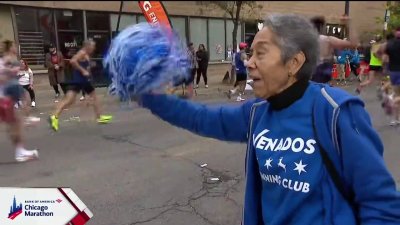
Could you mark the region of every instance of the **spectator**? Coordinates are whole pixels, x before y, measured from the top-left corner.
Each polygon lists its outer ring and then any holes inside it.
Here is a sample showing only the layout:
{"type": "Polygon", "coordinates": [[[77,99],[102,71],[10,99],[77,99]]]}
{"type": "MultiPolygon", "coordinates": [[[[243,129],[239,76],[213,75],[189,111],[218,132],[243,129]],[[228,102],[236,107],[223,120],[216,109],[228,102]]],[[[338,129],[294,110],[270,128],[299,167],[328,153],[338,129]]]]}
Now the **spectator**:
{"type": "Polygon", "coordinates": [[[205,87],[208,88],[207,79],[207,73],[209,58],[208,52],[205,47],[204,44],[200,44],[196,53],[196,56],[198,64],[197,70],[196,87],[197,88],[199,87],[200,77],[203,76],[204,84],[205,82],[205,87]]]}
{"type": "Polygon", "coordinates": [[[66,90],[65,86],[66,84],[64,71],[65,65],[64,59],[63,55],[59,52],[53,44],[50,44],[49,51],[50,52],[46,54],[45,61],[46,66],[48,69],[49,82],[50,84],[53,88],[55,92],[55,102],[58,102],[58,97],[59,99],[60,93],[58,87],[59,84],[65,96],[66,90]]]}
{"type": "Polygon", "coordinates": [[[247,64],[250,78],[254,81],[254,93],[257,98],[235,105],[216,105],[210,106],[177,98],[167,94],[147,94],[140,96],[140,104],[165,121],[203,136],[229,141],[247,143],[245,170],[245,192],[242,225],[248,225],[300,225],[312,225],[332,224],[339,225],[371,224],[400,225],[400,196],[396,188],[396,183],[385,164],[383,156],[383,144],[373,125],[361,99],[343,91],[325,84],[318,84],[308,81],[317,65],[319,54],[318,34],[306,18],[290,14],[272,14],[264,21],[264,27],[257,33],[251,48],[253,53],[247,64]]]}
{"type": "Polygon", "coordinates": [[[20,61],[21,65],[20,70],[18,73],[18,79],[19,83],[29,94],[31,101],[31,107],[35,107],[36,106],[35,97],[35,93],[33,87],[33,73],[32,71],[27,64],[25,60],[21,59],[20,61]]]}

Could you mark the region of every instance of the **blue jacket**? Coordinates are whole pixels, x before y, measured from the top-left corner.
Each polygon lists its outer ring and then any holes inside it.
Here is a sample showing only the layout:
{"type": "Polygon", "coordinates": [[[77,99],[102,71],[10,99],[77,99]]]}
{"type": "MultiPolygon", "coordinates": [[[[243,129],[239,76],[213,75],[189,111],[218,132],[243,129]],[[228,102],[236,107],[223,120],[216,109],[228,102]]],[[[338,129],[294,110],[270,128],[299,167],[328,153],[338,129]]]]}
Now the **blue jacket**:
{"type": "MultiPolygon", "coordinates": [[[[269,107],[269,103],[261,99],[250,100],[241,105],[231,106],[208,106],[180,99],[174,96],[162,95],[144,95],[141,99],[141,105],[150,109],[152,113],[176,126],[183,128],[203,136],[214,138],[221,140],[248,143],[247,148],[245,172],[246,176],[246,185],[243,215],[243,225],[313,224],[350,225],[356,224],[355,214],[348,203],[338,192],[325,168],[321,165],[318,182],[314,181],[319,197],[315,202],[319,203],[321,207],[310,205],[313,199],[300,197],[309,191],[309,186],[297,186],[298,192],[293,194],[296,184],[278,181],[280,185],[288,189],[287,194],[293,196],[289,202],[273,202],[275,195],[268,190],[273,191],[269,183],[265,182],[272,178],[260,172],[264,162],[260,163],[260,150],[258,145],[262,137],[265,147],[267,138],[255,133],[269,125],[264,122],[269,117],[278,116],[282,112],[272,112],[269,107]],[[279,206],[281,210],[273,210],[272,205],[279,206]],[[274,195],[269,197],[269,202],[264,200],[269,193],[274,195]],[[274,215],[269,215],[273,211],[274,215]]],[[[352,189],[355,193],[355,199],[357,207],[357,216],[363,225],[383,224],[388,225],[400,224],[400,196],[396,189],[395,183],[384,163],[383,156],[383,146],[377,134],[372,127],[370,119],[361,100],[348,94],[341,90],[320,84],[311,83],[302,97],[297,104],[310,104],[315,101],[315,111],[316,127],[320,143],[325,149],[338,171],[348,190],[352,189]]],[[[303,112],[294,112],[288,120],[294,127],[305,121],[307,127],[311,118],[300,121],[295,113],[311,113],[311,107],[303,107],[303,112]]],[[[300,176],[311,176],[306,166],[307,173],[298,170],[300,176]]],[[[321,162],[319,155],[315,153],[312,160],[321,162]]],[[[293,168],[287,168],[289,172],[293,173],[293,168]]],[[[270,130],[264,129],[263,134],[270,130]]],[[[279,143],[278,148],[283,148],[279,143]]]]}

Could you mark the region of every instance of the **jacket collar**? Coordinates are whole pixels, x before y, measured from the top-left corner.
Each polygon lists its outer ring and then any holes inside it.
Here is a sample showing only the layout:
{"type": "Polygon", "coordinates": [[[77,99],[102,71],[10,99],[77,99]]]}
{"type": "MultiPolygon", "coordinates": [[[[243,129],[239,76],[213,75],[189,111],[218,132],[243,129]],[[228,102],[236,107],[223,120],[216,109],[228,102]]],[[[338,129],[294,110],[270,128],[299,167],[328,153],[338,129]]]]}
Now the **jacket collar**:
{"type": "Polygon", "coordinates": [[[292,85],[280,93],[276,95],[272,96],[267,99],[271,106],[273,110],[281,110],[288,107],[302,97],[306,90],[309,85],[309,81],[307,79],[303,79],[297,81],[292,85]]]}

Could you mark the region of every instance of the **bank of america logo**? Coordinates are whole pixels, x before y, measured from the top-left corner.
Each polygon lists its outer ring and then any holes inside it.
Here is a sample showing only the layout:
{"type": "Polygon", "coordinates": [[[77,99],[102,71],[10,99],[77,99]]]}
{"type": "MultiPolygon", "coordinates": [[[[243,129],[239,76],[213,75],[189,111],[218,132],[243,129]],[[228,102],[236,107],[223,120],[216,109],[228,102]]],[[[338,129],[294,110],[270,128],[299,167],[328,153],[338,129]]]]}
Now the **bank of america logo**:
{"type": "Polygon", "coordinates": [[[19,215],[22,213],[22,203],[21,203],[17,206],[15,195],[13,201],[11,208],[10,206],[10,212],[8,216],[9,219],[13,220],[19,215]]]}

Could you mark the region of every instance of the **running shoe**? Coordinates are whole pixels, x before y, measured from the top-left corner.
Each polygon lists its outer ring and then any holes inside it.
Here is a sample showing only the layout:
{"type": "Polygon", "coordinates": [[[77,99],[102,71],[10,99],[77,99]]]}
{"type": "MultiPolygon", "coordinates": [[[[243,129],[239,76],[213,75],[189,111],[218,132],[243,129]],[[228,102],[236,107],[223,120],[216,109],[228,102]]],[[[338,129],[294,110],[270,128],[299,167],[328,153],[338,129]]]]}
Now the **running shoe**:
{"type": "Polygon", "coordinates": [[[32,160],[38,159],[39,157],[38,151],[36,150],[25,150],[25,151],[21,153],[17,153],[15,157],[15,160],[18,162],[26,162],[32,160]]]}
{"type": "Polygon", "coordinates": [[[83,96],[81,96],[79,100],[81,101],[85,100],[85,97],[83,96]]]}
{"type": "Polygon", "coordinates": [[[395,126],[400,125],[400,121],[398,120],[393,120],[390,122],[390,126],[395,126]]]}
{"type": "Polygon", "coordinates": [[[97,119],[97,122],[103,124],[105,124],[111,122],[111,121],[113,117],[112,115],[101,115],[99,119],[97,119]]]}
{"type": "Polygon", "coordinates": [[[31,103],[31,107],[36,107],[36,105],[35,101],[32,101],[31,103]]]}
{"type": "Polygon", "coordinates": [[[58,118],[54,115],[53,115],[49,117],[49,120],[48,120],[51,127],[54,131],[58,131],[59,127],[58,118]]]}

